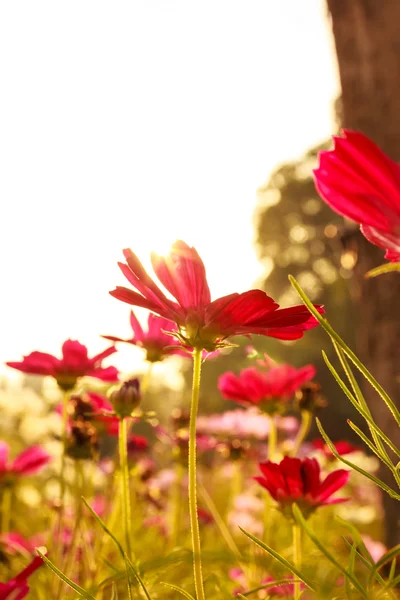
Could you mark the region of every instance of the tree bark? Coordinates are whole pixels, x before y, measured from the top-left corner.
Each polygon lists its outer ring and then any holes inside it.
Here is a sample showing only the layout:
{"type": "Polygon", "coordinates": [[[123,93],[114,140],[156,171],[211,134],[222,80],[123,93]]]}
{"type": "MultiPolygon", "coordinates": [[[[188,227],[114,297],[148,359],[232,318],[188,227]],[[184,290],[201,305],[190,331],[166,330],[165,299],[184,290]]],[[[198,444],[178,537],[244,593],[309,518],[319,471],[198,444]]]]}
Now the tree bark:
{"type": "MultiPolygon", "coordinates": [[[[400,0],[327,0],[336,48],[342,91],[342,104],[341,108],[344,127],[364,132],[377,143],[393,159],[400,162],[400,0]]],[[[352,281],[354,296],[359,308],[358,339],[358,355],[386,390],[396,404],[400,407],[399,367],[400,363],[400,321],[398,308],[400,300],[400,275],[396,273],[380,276],[376,279],[364,279],[365,272],[384,262],[382,251],[367,242],[357,230],[347,236],[348,243],[359,254],[352,281]]],[[[376,422],[400,448],[400,431],[384,404],[371,388],[365,385],[364,391],[376,422]]],[[[384,501],[387,543],[391,546],[400,543],[400,503],[384,495],[384,501]]],[[[394,483],[391,475],[384,466],[379,475],[393,488],[394,483]]]]}

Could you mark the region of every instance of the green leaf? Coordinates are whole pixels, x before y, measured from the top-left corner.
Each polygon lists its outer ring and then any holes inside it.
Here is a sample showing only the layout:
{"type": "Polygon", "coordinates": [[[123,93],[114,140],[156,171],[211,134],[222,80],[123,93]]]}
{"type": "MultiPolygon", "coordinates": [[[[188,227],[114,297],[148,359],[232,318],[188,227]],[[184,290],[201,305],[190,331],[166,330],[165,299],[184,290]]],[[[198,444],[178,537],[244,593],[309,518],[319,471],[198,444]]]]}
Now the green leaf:
{"type": "MultiPolygon", "coordinates": [[[[360,552],[356,551],[356,555],[359,560],[364,564],[370,573],[372,568],[373,568],[375,563],[370,564],[364,556],[360,552]]],[[[375,572],[375,579],[380,583],[384,590],[387,590],[391,583],[386,583],[382,576],[377,572],[375,572]]],[[[343,535],[342,538],[344,542],[351,550],[353,546],[343,535]]],[[[397,598],[390,589],[388,592],[392,600],[397,600],[397,598]]],[[[369,580],[368,587],[371,585],[372,576],[369,580]]]]}
{"type": "Polygon", "coordinates": [[[241,531],[261,548],[271,555],[293,573],[293,574],[313,591],[315,591],[314,584],[306,577],[293,565],[277,552],[256,537],[251,534],[243,529],[244,528],[238,527],[241,531]]]}
{"type": "Polygon", "coordinates": [[[243,597],[247,598],[252,594],[256,593],[259,591],[271,588],[271,587],[280,586],[302,582],[302,580],[298,579],[283,579],[281,580],[273,581],[262,585],[246,592],[244,592],[243,597]]]}
{"type": "Polygon", "coordinates": [[[330,449],[332,453],[338,460],[360,473],[373,482],[386,492],[390,496],[400,501],[400,495],[393,490],[382,481],[366,471],[361,468],[357,465],[349,461],[339,454],[336,449],[334,445],[330,439],[325,432],[318,418],[316,418],[316,423],[319,430],[323,438],[330,449]]]}
{"type": "Polygon", "coordinates": [[[390,461],[386,460],[385,456],[384,456],[361,430],[358,426],[357,426],[349,419],[347,419],[347,422],[350,427],[360,438],[365,444],[381,461],[383,463],[394,473],[395,467],[390,461]]]}
{"type": "Polygon", "coordinates": [[[375,570],[378,570],[388,562],[392,561],[395,558],[400,555],[400,545],[396,545],[380,558],[380,559],[375,565],[375,570]]]}
{"type": "Polygon", "coordinates": [[[75,583],[71,580],[58,569],[37,547],[36,550],[37,553],[43,560],[48,567],[66,584],[76,592],[78,593],[80,597],[84,598],[87,600],[95,600],[94,596],[93,596],[88,592],[75,583]]]}
{"type": "Polygon", "coordinates": [[[366,558],[367,563],[371,566],[375,564],[373,559],[362,538],[359,532],[353,524],[346,521],[338,515],[335,515],[335,520],[344,527],[348,529],[352,533],[353,537],[356,542],[358,547],[360,547],[366,558]]]}
{"type": "MultiPolygon", "coordinates": [[[[356,379],[345,355],[336,342],[332,340],[333,345],[341,363],[345,373],[348,378],[353,390],[361,408],[368,416],[368,418],[364,417],[367,422],[373,439],[376,444],[389,462],[390,458],[379,436],[378,428],[373,419],[369,408],[366,402],[356,379]]],[[[384,434],[386,439],[386,443],[392,448],[392,441],[384,434]]],[[[355,405],[354,405],[357,409],[359,408],[355,405]]],[[[395,454],[396,450],[394,450],[395,454]]]]}
{"type": "MultiPolygon", "coordinates": [[[[373,432],[381,438],[393,451],[400,458],[400,451],[386,435],[376,424],[373,420],[370,412],[365,402],[361,403],[357,402],[356,398],[352,394],[335,369],[324,351],[322,351],[323,358],[330,371],[342,390],[356,409],[363,417],[367,423],[373,436],[373,432]]],[[[382,449],[382,445],[376,442],[380,449],[382,449]]],[[[339,347],[337,351],[341,352],[339,347]]]]}
{"type": "Polygon", "coordinates": [[[124,550],[122,546],[118,540],[107,527],[102,520],[92,508],[89,504],[84,497],[81,498],[93,516],[103,529],[112,539],[116,545],[120,552],[125,563],[128,577],[128,590],[131,594],[130,587],[129,571],[133,571],[132,572],[139,583],[147,599],[152,600],[139,574],[124,550]]]}
{"type": "Polygon", "coordinates": [[[315,535],[311,529],[306,522],[300,510],[295,503],[293,506],[293,514],[296,521],[302,528],[314,543],[317,547],[336,568],[340,571],[350,580],[353,585],[362,596],[365,600],[369,600],[367,594],[353,574],[341,565],[336,559],[325,547],[315,535]]]}
{"type": "Polygon", "coordinates": [[[345,343],[330,325],[326,319],[321,316],[297,282],[293,276],[289,275],[289,280],[311,313],[316,319],[331,338],[335,340],[347,356],[360,371],[370,384],[378,393],[384,401],[391,412],[398,425],[400,426],[400,414],[396,406],[389,396],[368,370],[361,362],[350,348],[345,343]]]}
{"type": "Polygon", "coordinates": [[[365,278],[372,278],[382,274],[387,274],[385,273],[400,271],[400,263],[386,263],[384,264],[379,266],[369,271],[365,274],[365,278]]]}
{"type": "Polygon", "coordinates": [[[168,583],[164,582],[160,582],[164,585],[178,592],[189,600],[195,600],[195,598],[190,594],[183,589],[175,585],[168,583]]]}

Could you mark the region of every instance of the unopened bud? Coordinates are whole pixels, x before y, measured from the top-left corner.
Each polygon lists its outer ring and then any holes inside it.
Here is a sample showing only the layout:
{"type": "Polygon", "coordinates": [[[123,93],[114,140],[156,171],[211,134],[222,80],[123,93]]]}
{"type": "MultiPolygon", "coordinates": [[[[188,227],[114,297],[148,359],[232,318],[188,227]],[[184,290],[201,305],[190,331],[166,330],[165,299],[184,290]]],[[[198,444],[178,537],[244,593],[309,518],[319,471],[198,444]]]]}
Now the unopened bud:
{"type": "Polygon", "coordinates": [[[135,409],[139,406],[141,398],[139,380],[135,378],[127,381],[118,388],[111,392],[110,396],[110,400],[117,415],[121,418],[129,417],[135,409]]]}

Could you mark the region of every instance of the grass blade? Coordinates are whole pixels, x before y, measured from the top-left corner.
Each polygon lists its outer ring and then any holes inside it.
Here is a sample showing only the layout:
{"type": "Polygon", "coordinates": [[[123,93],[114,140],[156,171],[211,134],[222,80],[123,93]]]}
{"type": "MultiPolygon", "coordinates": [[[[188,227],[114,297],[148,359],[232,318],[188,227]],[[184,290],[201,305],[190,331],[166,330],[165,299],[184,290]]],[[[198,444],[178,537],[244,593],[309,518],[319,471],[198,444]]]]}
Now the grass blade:
{"type": "Polygon", "coordinates": [[[346,576],[365,600],[369,600],[367,594],[353,574],[340,564],[330,552],[325,547],[315,535],[306,522],[300,510],[295,503],[293,506],[293,514],[296,521],[302,528],[308,536],[318,548],[334,566],[346,576]]]}
{"type": "Polygon", "coordinates": [[[339,454],[336,449],[334,445],[330,439],[325,432],[318,418],[316,418],[316,423],[319,430],[323,438],[330,449],[332,453],[338,460],[360,473],[373,482],[386,492],[390,496],[400,501],[400,495],[393,490],[387,485],[382,481],[366,471],[361,468],[357,465],[349,461],[339,454]]]}
{"type": "Polygon", "coordinates": [[[274,557],[278,561],[282,564],[295,575],[297,576],[297,578],[313,591],[315,591],[314,584],[306,577],[293,565],[277,552],[256,537],[251,534],[243,529],[244,528],[239,527],[240,530],[249,538],[261,548],[274,557]]]}
{"type": "Polygon", "coordinates": [[[93,596],[88,592],[75,583],[62,573],[40,550],[41,549],[36,548],[37,554],[42,558],[45,563],[62,581],[76,592],[78,593],[80,597],[84,598],[87,600],[95,600],[94,596],[93,596]]]}
{"type": "Polygon", "coordinates": [[[398,425],[400,426],[400,414],[396,406],[384,389],[376,380],[368,370],[361,362],[354,353],[339,336],[331,326],[326,319],[321,316],[297,282],[293,276],[289,275],[289,279],[292,285],[302,299],[304,303],[312,314],[332,339],[334,339],[343,351],[353,363],[360,371],[370,384],[379,394],[391,412],[398,425]]]}
{"type": "Polygon", "coordinates": [[[168,583],[162,582],[165,586],[170,588],[178,592],[182,595],[189,600],[195,600],[195,598],[190,594],[183,589],[175,585],[168,583]]]}

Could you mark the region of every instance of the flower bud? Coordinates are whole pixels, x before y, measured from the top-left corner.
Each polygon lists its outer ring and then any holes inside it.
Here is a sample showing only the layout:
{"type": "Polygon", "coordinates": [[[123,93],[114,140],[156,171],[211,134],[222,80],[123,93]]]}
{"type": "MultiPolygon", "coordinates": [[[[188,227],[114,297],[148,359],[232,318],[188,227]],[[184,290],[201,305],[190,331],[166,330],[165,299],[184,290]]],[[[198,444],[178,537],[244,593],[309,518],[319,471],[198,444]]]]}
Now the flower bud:
{"type": "Polygon", "coordinates": [[[132,412],[139,406],[141,398],[139,380],[135,378],[127,381],[118,388],[112,391],[109,398],[118,417],[122,419],[123,418],[131,416],[132,412]]]}

